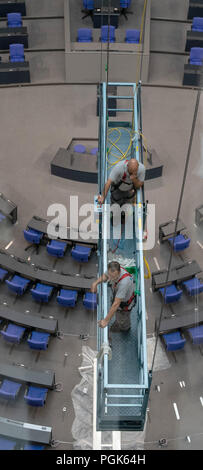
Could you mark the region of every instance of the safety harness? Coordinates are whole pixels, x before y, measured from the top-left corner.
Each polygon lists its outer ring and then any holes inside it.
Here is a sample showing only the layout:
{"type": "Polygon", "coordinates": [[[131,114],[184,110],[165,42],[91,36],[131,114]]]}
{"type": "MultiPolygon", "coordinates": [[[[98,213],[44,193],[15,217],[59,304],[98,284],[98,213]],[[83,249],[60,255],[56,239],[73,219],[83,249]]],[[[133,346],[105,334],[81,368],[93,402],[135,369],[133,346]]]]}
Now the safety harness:
{"type": "MultiPolygon", "coordinates": [[[[122,309],[128,311],[128,308],[135,298],[135,293],[133,293],[129,300],[126,302],[121,302],[120,306],[121,306],[122,309]]],[[[132,275],[126,271],[120,278],[116,283],[115,281],[114,289],[115,289],[120,281],[127,277],[131,277],[132,279],[132,275]]],[[[123,267],[122,269],[124,269],[123,267]]]]}

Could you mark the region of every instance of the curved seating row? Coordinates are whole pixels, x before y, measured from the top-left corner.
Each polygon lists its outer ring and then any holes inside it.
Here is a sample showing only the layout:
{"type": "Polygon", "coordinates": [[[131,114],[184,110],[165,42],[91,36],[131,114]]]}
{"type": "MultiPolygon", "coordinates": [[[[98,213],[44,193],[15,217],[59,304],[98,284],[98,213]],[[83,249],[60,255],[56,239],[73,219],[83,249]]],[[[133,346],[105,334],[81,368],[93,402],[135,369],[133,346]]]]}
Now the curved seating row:
{"type": "MultiPolygon", "coordinates": [[[[165,345],[167,351],[176,351],[184,348],[185,344],[186,344],[186,340],[184,336],[180,330],[174,332],[161,335],[163,338],[165,345]]],[[[193,344],[198,345],[202,344],[203,342],[203,325],[198,325],[198,326],[186,329],[186,331],[188,334],[193,344]]]]}
{"type": "MultiPolygon", "coordinates": [[[[50,240],[46,246],[47,251],[50,255],[55,257],[60,258],[64,257],[68,247],[68,243],[63,241],[55,240],[50,240]]],[[[91,247],[76,244],[71,251],[71,255],[76,261],[81,262],[88,262],[91,254],[91,247]]],[[[44,235],[44,233],[34,229],[30,228],[24,230],[24,239],[32,244],[25,249],[25,250],[29,249],[31,246],[35,246],[37,248],[37,252],[40,244],[44,235]]]]}
{"type": "MultiPolygon", "coordinates": [[[[183,292],[183,290],[178,287],[173,283],[172,284],[166,287],[160,288],[159,291],[164,298],[164,302],[167,304],[171,303],[176,302],[181,299],[183,292]]],[[[186,292],[189,296],[192,296],[200,294],[203,290],[203,281],[196,277],[192,277],[191,279],[182,282],[182,287],[184,287],[186,292]]]]}
{"type": "MultiPolygon", "coordinates": [[[[0,269],[7,271],[11,275],[12,273],[20,276],[36,283],[40,283],[49,285],[54,287],[58,289],[63,288],[78,290],[84,292],[90,290],[95,274],[84,274],[84,275],[59,272],[52,268],[49,268],[45,266],[41,266],[34,263],[23,258],[20,258],[12,254],[10,254],[5,250],[0,249],[0,269]]],[[[4,274],[2,271],[2,275],[4,279],[4,274]]]]}
{"type": "MultiPolygon", "coordinates": [[[[41,407],[45,404],[48,391],[48,389],[46,388],[38,387],[30,385],[30,386],[26,387],[26,389],[24,395],[24,399],[25,401],[28,405],[41,407]]],[[[9,400],[13,401],[17,399],[22,388],[22,384],[18,382],[15,382],[10,380],[4,379],[0,385],[0,398],[2,399],[9,400]]]]}
{"type": "MultiPolygon", "coordinates": [[[[63,239],[61,239],[58,235],[57,239],[64,241],[68,241],[73,245],[79,242],[81,245],[85,246],[87,245],[94,249],[96,248],[98,240],[98,233],[88,233],[89,237],[88,239],[81,238],[80,235],[79,230],[77,229],[72,228],[72,230],[69,229],[71,228],[66,226],[61,228],[63,228],[63,239]],[[65,238],[64,236],[64,231],[66,234],[65,238]],[[73,238],[73,234],[74,232],[74,236],[73,238]]],[[[27,230],[32,229],[37,231],[43,233],[43,237],[47,239],[51,239],[48,235],[48,227],[51,228],[52,224],[50,221],[37,216],[33,216],[32,218],[27,225],[26,231],[27,230]]],[[[53,232],[58,229],[58,224],[54,223],[53,224],[53,232]]]]}
{"type": "MultiPolygon", "coordinates": [[[[7,274],[8,276],[8,271],[0,269],[0,280],[3,281],[4,279],[8,287],[8,288],[18,296],[22,296],[29,287],[31,283],[30,279],[24,278],[18,275],[14,275],[12,278],[6,279],[7,274]]],[[[40,283],[36,283],[30,290],[33,299],[39,302],[48,303],[52,296],[56,287],[40,283]]],[[[59,305],[66,307],[75,307],[78,296],[78,290],[60,289],[58,292],[56,299],[59,305]]],[[[97,298],[96,294],[87,291],[83,297],[83,304],[85,308],[92,309],[96,309],[97,305],[97,298]]]]}
{"type": "MultiPolygon", "coordinates": [[[[116,41],[115,32],[115,27],[111,25],[110,25],[108,29],[108,25],[103,25],[101,28],[101,42],[106,43],[107,43],[109,38],[110,43],[111,42],[115,42],[116,41]]],[[[86,28],[79,28],[77,32],[77,42],[86,43],[90,43],[94,40],[93,39],[92,29],[86,28]]],[[[126,31],[125,38],[125,42],[131,44],[139,44],[140,38],[140,30],[134,29],[129,29],[127,30],[126,31]]],[[[85,150],[82,151],[85,152],[85,150]]]]}

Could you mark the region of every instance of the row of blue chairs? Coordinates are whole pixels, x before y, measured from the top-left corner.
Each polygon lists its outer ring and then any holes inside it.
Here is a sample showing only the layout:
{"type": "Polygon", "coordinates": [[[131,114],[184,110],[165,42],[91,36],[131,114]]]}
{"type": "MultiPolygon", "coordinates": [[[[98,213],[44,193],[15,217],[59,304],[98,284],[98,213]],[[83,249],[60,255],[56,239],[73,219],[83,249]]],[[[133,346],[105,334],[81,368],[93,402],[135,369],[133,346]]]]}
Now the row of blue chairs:
{"type": "MultiPolygon", "coordinates": [[[[82,153],[86,153],[86,151],[87,151],[85,146],[82,144],[76,144],[73,149],[75,151],[73,152],[82,153]]],[[[92,148],[90,151],[90,154],[95,155],[98,153],[98,147],[94,147],[96,148],[92,148]]]]}
{"type": "MultiPolygon", "coordinates": [[[[49,333],[38,331],[32,331],[27,334],[27,331],[25,327],[20,326],[13,323],[8,323],[0,332],[4,339],[6,341],[13,344],[19,344],[25,339],[27,335],[27,343],[30,348],[38,351],[45,350],[48,348],[49,341],[51,336],[49,333]]],[[[2,323],[2,319],[0,322],[2,323]]]]}
{"type": "MultiPolygon", "coordinates": [[[[4,437],[0,437],[0,450],[15,450],[18,446],[17,442],[10,439],[8,439],[4,437]]],[[[43,445],[31,444],[24,444],[22,451],[23,450],[44,450],[45,447],[43,445]]]]}
{"type": "MultiPolygon", "coordinates": [[[[183,292],[183,290],[179,288],[174,284],[172,282],[172,284],[168,286],[165,288],[160,288],[159,290],[160,294],[164,297],[164,301],[166,305],[167,304],[179,301],[181,299],[183,292]],[[165,291],[165,296],[164,294],[165,291]]],[[[203,291],[203,282],[198,278],[194,277],[186,281],[182,282],[182,286],[184,287],[186,291],[189,296],[193,296],[199,294],[203,291]]]]}
{"type": "MultiPolygon", "coordinates": [[[[52,240],[47,243],[46,248],[48,253],[53,256],[60,258],[64,257],[66,251],[68,247],[68,243],[61,241],[56,240],[52,240]]],[[[92,251],[91,247],[76,244],[71,251],[71,255],[76,261],[81,262],[88,262],[92,251]]],[[[24,236],[25,240],[31,243],[31,244],[39,247],[40,244],[44,235],[44,233],[34,229],[29,228],[26,230],[24,230],[24,236]]],[[[29,247],[25,248],[28,249],[29,247]]]]}
{"type": "MultiPolygon", "coordinates": [[[[5,281],[9,289],[17,295],[19,296],[23,295],[30,285],[32,281],[28,279],[18,275],[14,275],[11,279],[5,279],[9,274],[7,270],[0,268],[0,280],[1,282],[5,281]]],[[[40,283],[36,283],[30,290],[33,299],[40,302],[48,303],[54,291],[54,286],[44,284],[40,283]]],[[[78,291],[74,290],[64,289],[59,289],[57,296],[57,302],[61,305],[65,307],[75,307],[78,296],[78,291]]],[[[97,305],[97,298],[96,294],[90,292],[86,292],[83,298],[83,304],[85,308],[90,309],[96,309],[97,305]]]]}
{"type": "MultiPolygon", "coordinates": [[[[33,386],[29,385],[31,386],[26,387],[24,398],[25,401],[28,405],[33,406],[41,407],[45,404],[48,391],[48,389],[46,388],[39,387],[33,386]]],[[[4,379],[0,385],[0,398],[3,399],[7,400],[14,401],[16,400],[22,388],[22,383],[15,382],[10,380],[4,379]]]]}
{"type": "MultiPolygon", "coordinates": [[[[168,351],[175,351],[183,349],[185,345],[186,341],[186,340],[183,334],[179,331],[175,331],[175,332],[164,334],[162,335],[167,352],[168,351]]],[[[199,325],[199,326],[191,328],[188,328],[186,331],[188,334],[193,344],[198,345],[199,345],[203,343],[203,325],[199,325]]]]}
{"type": "MultiPolygon", "coordinates": [[[[108,25],[103,25],[101,28],[101,42],[105,43],[108,42],[108,38],[111,43],[116,41],[115,34],[115,27],[111,25],[108,28],[108,25]]],[[[84,28],[79,28],[77,32],[77,41],[80,42],[84,43],[89,42],[89,43],[93,41],[92,29],[84,28]]],[[[139,44],[140,38],[140,30],[134,29],[127,29],[126,32],[125,41],[126,43],[130,43],[139,44]]]]}

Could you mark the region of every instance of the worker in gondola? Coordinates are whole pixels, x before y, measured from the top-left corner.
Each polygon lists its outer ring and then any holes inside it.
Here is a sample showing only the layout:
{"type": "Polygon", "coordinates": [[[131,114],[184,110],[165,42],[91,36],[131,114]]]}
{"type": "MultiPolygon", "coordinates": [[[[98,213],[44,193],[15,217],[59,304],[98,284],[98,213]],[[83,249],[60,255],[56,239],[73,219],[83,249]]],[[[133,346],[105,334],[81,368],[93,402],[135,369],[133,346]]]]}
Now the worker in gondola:
{"type": "Polygon", "coordinates": [[[107,196],[109,189],[111,190],[111,204],[117,203],[120,207],[127,203],[131,203],[135,202],[136,190],[141,188],[143,186],[145,177],[145,166],[134,158],[130,160],[124,160],[116,164],[112,170],[106,183],[103,190],[102,195],[98,195],[98,203],[103,204],[107,196]]]}
{"type": "Polygon", "coordinates": [[[97,287],[100,283],[108,281],[112,289],[113,293],[113,299],[112,304],[106,317],[99,322],[99,327],[104,328],[107,326],[114,315],[117,317],[109,330],[113,332],[128,331],[131,326],[131,311],[135,303],[135,295],[134,291],[135,289],[133,276],[131,275],[123,268],[120,265],[117,261],[113,261],[108,264],[108,271],[103,274],[100,278],[92,284],[91,289],[92,293],[97,291],[97,287]]]}

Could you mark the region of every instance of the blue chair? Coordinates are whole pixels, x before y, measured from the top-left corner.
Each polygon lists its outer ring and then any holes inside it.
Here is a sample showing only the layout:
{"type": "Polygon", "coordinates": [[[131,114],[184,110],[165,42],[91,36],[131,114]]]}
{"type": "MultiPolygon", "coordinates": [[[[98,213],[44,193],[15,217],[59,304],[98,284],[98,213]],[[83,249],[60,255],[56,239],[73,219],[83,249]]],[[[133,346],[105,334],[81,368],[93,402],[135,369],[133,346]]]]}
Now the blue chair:
{"type": "Polygon", "coordinates": [[[32,246],[36,246],[35,247],[38,254],[39,246],[43,237],[43,232],[29,228],[28,229],[23,231],[25,240],[31,243],[32,244],[25,248],[25,252],[26,251],[32,247],[32,246]]]}
{"type": "Polygon", "coordinates": [[[25,444],[23,450],[44,450],[45,446],[32,444],[25,444]]]}
{"type": "Polygon", "coordinates": [[[76,144],[74,147],[74,152],[81,153],[85,153],[86,151],[86,147],[84,145],[80,144],[76,144]]]}
{"type": "Polygon", "coordinates": [[[31,349],[40,350],[46,350],[48,347],[49,340],[50,338],[50,334],[48,333],[34,331],[30,333],[30,334],[27,341],[28,344],[31,349]]]}
{"type": "Polygon", "coordinates": [[[203,64],[203,48],[197,47],[193,47],[192,49],[191,47],[190,54],[189,63],[193,65],[197,65],[202,66],[203,64]]]}
{"type": "Polygon", "coordinates": [[[14,275],[12,279],[11,280],[7,280],[5,281],[9,289],[14,292],[18,295],[23,295],[26,289],[30,283],[30,280],[27,279],[17,275],[14,275]]]}
{"type": "Polygon", "coordinates": [[[65,255],[65,252],[67,248],[67,243],[65,242],[53,240],[51,240],[50,243],[48,243],[46,247],[47,251],[50,255],[55,256],[61,258],[65,255]]]}
{"type": "Polygon", "coordinates": [[[65,307],[75,307],[75,305],[77,300],[78,292],[73,290],[71,290],[61,289],[60,292],[57,297],[57,302],[61,305],[65,307]]]}
{"type": "Polygon", "coordinates": [[[131,0],[120,0],[121,15],[125,15],[124,16],[127,21],[127,10],[130,6],[131,4],[131,0]]]}
{"type": "Polygon", "coordinates": [[[92,42],[93,38],[92,37],[92,30],[87,28],[80,28],[79,30],[78,28],[77,35],[77,40],[78,42],[87,43],[92,42]]]}
{"type": "Polygon", "coordinates": [[[172,285],[166,287],[166,289],[164,288],[160,288],[159,291],[163,297],[165,291],[165,300],[164,298],[165,304],[166,304],[178,301],[181,297],[183,292],[182,290],[178,290],[174,284],[170,284],[172,285]]]}
{"type": "Polygon", "coordinates": [[[0,212],[0,222],[1,222],[7,218],[0,212]]]}
{"type": "Polygon", "coordinates": [[[187,329],[187,331],[191,339],[193,344],[202,344],[203,342],[203,325],[199,325],[199,326],[187,329]]]}
{"type": "Polygon", "coordinates": [[[162,335],[163,337],[167,352],[168,351],[174,351],[178,350],[183,349],[186,342],[185,338],[182,337],[179,331],[178,331],[162,335]]]}
{"type": "Polygon", "coordinates": [[[103,25],[101,28],[101,42],[105,43],[109,41],[110,42],[112,43],[115,42],[115,27],[111,25],[110,26],[106,25],[103,25]]]}
{"type": "Polygon", "coordinates": [[[126,30],[126,35],[125,39],[126,43],[134,43],[139,44],[140,38],[140,30],[132,29],[128,29],[130,30],[126,30]]]}
{"type": "Polygon", "coordinates": [[[196,31],[203,32],[203,18],[201,17],[193,17],[192,30],[192,31],[196,31]]]}
{"type": "Polygon", "coordinates": [[[2,437],[0,437],[0,450],[14,450],[16,446],[16,442],[2,437]]]}
{"type": "Polygon", "coordinates": [[[186,281],[185,281],[182,283],[185,288],[187,292],[190,296],[196,295],[202,292],[203,292],[203,284],[198,278],[194,277],[190,279],[186,281]]]}
{"type": "Polygon", "coordinates": [[[41,407],[44,406],[46,399],[48,391],[48,389],[47,388],[43,388],[31,386],[29,386],[25,393],[24,398],[27,404],[33,406],[37,406],[41,407]]]}
{"type": "Polygon", "coordinates": [[[97,308],[97,294],[93,293],[86,292],[84,297],[83,300],[83,305],[88,309],[89,309],[93,310],[97,308]]]}
{"type": "Polygon", "coordinates": [[[7,23],[8,27],[16,27],[14,28],[18,27],[21,27],[22,25],[22,17],[21,13],[8,13],[7,16],[7,23]]]}
{"type": "Polygon", "coordinates": [[[91,149],[90,153],[93,155],[96,155],[98,152],[98,147],[94,147],[96,148],[91,149]]]}
{"type": "Polygon", "coordinates": [[[30,290],[33,299],[40,302],[44,302],[48,303],[53,292],[54,287],[52,286],[46,285],[39,283],[37,283],[35,287],[31,289],[30,290]]]}
{"type": "Polygon", "coordinates": [[[0,388],[0,398],[15,400],[20,391],[22,384],[8,380],[4,380],[0,388]]]}
{"type": "Polygon", "coordinates": [[[120,0],[120,7],[122,8],[126,8],[130,7],[131,3],[131,0],[120,0]]]}
{"type": "Polygon", "coordinates": [[[79,262],[88,262],[91,252],[91,248],[84,246],[79,245],[75,245],[75,247],[71,249],[71,254],[74,259],[79,262]]]}
{"type": "Polygon", "coordinates": [[[22,44],[11,44],[9,45],[10,55],[10,61],[13,62],[23,62],[25,61],[24,50],[24,45],[22,44]]]}
{"type": "Polygon", "coordinates": [[[83,19],[89,16],[92,16],[94,7],[94,0],[83,0],[83,8],[85,9],[81,11],[85,13],[85,15],[81,18],[83,19]]]}
{"type": "Polygon", "coordinates": [[[168,240],[171,245],[172,245],[174,252],[178,252],[184,250],[189,246],[191,239],[187,237],[182,234],[180,234],[175,237],[169,238],[168,240]]]}
{"type": "Polygon", "coordinates": [[[0,268],[0,281],[3,282],[8,274],[8,271],[4,270],[5,269],[0,268]]]}
{"type": "Polygon", "coordinates": [[[13,343],[19,344],[21,341],[23,337],[25,330],[25,328],[11,323],[10,322],[6,328],[6,329],[1,330],[0,332],[6,341],[13,343]]]}

